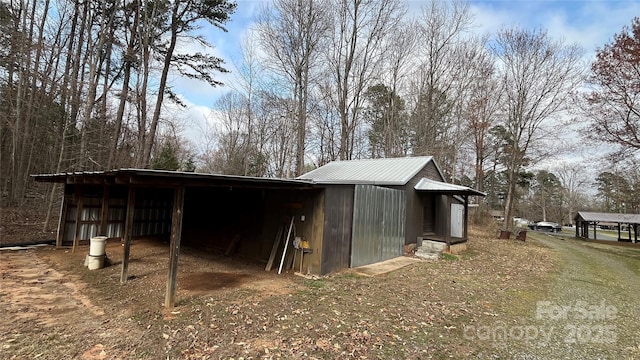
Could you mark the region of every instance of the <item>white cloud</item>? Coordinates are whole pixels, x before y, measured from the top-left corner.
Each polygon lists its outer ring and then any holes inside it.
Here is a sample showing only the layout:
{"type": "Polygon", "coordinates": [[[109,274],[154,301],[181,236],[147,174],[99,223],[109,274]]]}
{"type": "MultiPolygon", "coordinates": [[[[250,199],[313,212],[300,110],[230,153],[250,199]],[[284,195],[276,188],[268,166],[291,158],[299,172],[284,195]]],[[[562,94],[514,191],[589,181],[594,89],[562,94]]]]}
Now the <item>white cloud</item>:
{"type": "MultiPolygon", "coordinates": [[[[585,60],[592,59],[597,48],[611,41],[615,33],[619,33],[623,27],[631,24],[631,20],[640,13],[640,2],[636,1],[471,1],[471,11],[475,17],[473,33],[482,34],[494,34],[501,28],[518,26],[525,28],[547,30],[550,37],[570,43],[578,43],[585,51],[585,60]]],[[[238,81],[233,79],[237,74],[219,74],[215,77],[230,86],[213,88],[204,82],[173,76],[171,82],[173,89],[184,98],[189,110],[180,110],[180,116],[185,118],[185,135],[196,143],[203,141],[201,131],[209,126],[203,126],[215,122],[215,111],[211,109],[217,99],[238,81]]],[[[269,3],[268,1],[252,0],[238,0],[237,12],[231,16],[231,21],[226,25],[227,33],[208,25],[202,33],[214,47],[211,53],[225,60],[227,69],[234,70],[233,63],[240,63],[241,55],[241,45],[261,7],[269,3]]],[[[562,155],[569,159],[587,159],[595,156],[589,149],[581,148],[575,152],[562,155]]],[[[409,16],[414,15],[424,3],[420,1],[408,1],[409,16]]],[[[578,141],[577,132],[561,129],[567,133],[563,136],[578,141]]],[[[181,50],[196,50],[197,46],[193,44],[186,44],[181,50]]]]}
{"type": "Polygon", "coordinates": [[[558,40],[563,39],[568,43],[578,43],[585,50],[587,58],[591,59],[595,53],[596,48],[601,47],[612,39],[615,33],[619,33],[625,25],[630,25],[632,19],[640,13],[640,2],[634,1],[561,1],[557,2],[543,1],[491,1],[489,2],[472,2],[472,10],[476,15],[476,21],[479,33],[494,33],[501,28],[515,26],[533,29],[537,28],[547,30],[551,37],[558,40]]]}

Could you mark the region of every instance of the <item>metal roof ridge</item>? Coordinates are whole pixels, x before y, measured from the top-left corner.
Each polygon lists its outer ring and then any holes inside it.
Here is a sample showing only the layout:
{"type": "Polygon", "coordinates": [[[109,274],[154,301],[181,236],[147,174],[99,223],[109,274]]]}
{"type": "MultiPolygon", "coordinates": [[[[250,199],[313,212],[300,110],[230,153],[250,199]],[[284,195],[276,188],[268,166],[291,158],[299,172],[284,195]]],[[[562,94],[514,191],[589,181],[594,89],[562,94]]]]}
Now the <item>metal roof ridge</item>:
{"type": "Polygon", "coordinates": [[[153,169],[125,168],[117,168],[119,169],[90,171],[81,171],[52,173],[30,174],[30,177],[37,178],[43,178],[77,176],[88,175],[86,176],[99,175],[114,176],[118,174],[136,174],[144,176],[155,175],[172,175],[207,178],[205,177],[216,178],[234,179],[241,180],[255,180],[271,182],[287,182],[305,184],[315,184],[315,182],[309,179],[286,178],[270,177],[259,177],[239,175],[221,174],[198,172],[177,171],[153,169]]]}

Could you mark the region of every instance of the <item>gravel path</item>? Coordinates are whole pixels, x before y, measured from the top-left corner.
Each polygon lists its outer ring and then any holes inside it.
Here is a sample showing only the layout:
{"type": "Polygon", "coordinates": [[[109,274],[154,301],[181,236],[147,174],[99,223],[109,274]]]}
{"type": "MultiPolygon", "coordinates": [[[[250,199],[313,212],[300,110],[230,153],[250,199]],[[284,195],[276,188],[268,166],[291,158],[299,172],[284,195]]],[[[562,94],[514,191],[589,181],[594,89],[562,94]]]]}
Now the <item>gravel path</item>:
{"type": "Polygon", "coordinates": [[[625,359],[640,358],[640,250],[606,245],[595,245],[549,236],[539,241],[556,252],[559,259],[558,275],[548,294],[543,298],[538,300],[529,318],[516,325],[505,325],[507,343],[515,345],[508,351],[517,359],[625,359]]]}

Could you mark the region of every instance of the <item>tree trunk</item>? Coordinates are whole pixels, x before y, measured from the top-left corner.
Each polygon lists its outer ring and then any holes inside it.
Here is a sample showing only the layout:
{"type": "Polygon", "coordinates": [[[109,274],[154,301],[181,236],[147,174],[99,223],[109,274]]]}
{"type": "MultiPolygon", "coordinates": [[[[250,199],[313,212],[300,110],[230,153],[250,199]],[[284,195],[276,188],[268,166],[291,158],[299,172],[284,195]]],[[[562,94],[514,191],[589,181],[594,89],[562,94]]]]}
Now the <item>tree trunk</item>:
{"type": "Polygon", "coordinates": [[[164,56],[163,66],[159,84],[153,116],[150,126],[150,130],[145,142],[143,157],[143,164],[144,168],[149,168],[151,153],[155,140],[155,138],[160,116],[167,80],[169,70],[172,60],[173,53],[176,45],[178,30],[178,23],[180,20],[178,17],[178,12],[180,4],[180,1],[176,1],[173,6],[172,15],[170,41],[169,45],[164,56]]]}
{"type": "Polygon", "coordinates": [[[129,86],[133,59],[135,56],[134,49],[138,26],[140,9],[136,7],[134,10],[134,17],[133,22],[130,27],[128,21],[129,16],[125,16],[125,26],[130,30],[130,37],[124,57],[124,63],[123,78],[120,99],[114,123],[114,129],[112,141],[109,151],[109,155],[107,163],[107,169],[111,169],[116,163],[116,154],[121,133],[125,107],[128,101],[129,91],[129,86]]]}

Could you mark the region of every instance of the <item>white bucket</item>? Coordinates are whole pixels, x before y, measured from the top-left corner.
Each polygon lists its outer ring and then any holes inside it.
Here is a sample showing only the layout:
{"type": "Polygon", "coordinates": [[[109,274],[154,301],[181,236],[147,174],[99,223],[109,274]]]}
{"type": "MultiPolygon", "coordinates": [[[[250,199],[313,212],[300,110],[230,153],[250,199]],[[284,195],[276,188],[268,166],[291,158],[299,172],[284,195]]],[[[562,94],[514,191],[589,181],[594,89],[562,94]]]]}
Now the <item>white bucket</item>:
{"type": "Polygon", "coordinates": [[[92,256],[104,256],[105,254],[107,237],[105,236],[95,236],[97,237],[92,237],[90,240],[90,248],[89,255],[92,256]]]}
{"type": "Polygon", "coordinates": [[[89,255],[86,259],[86,262],[89,270],[93,270],[100,269],[104,267],[104,261],[105,257],[104,255],[96,256],[89,255]]]}

